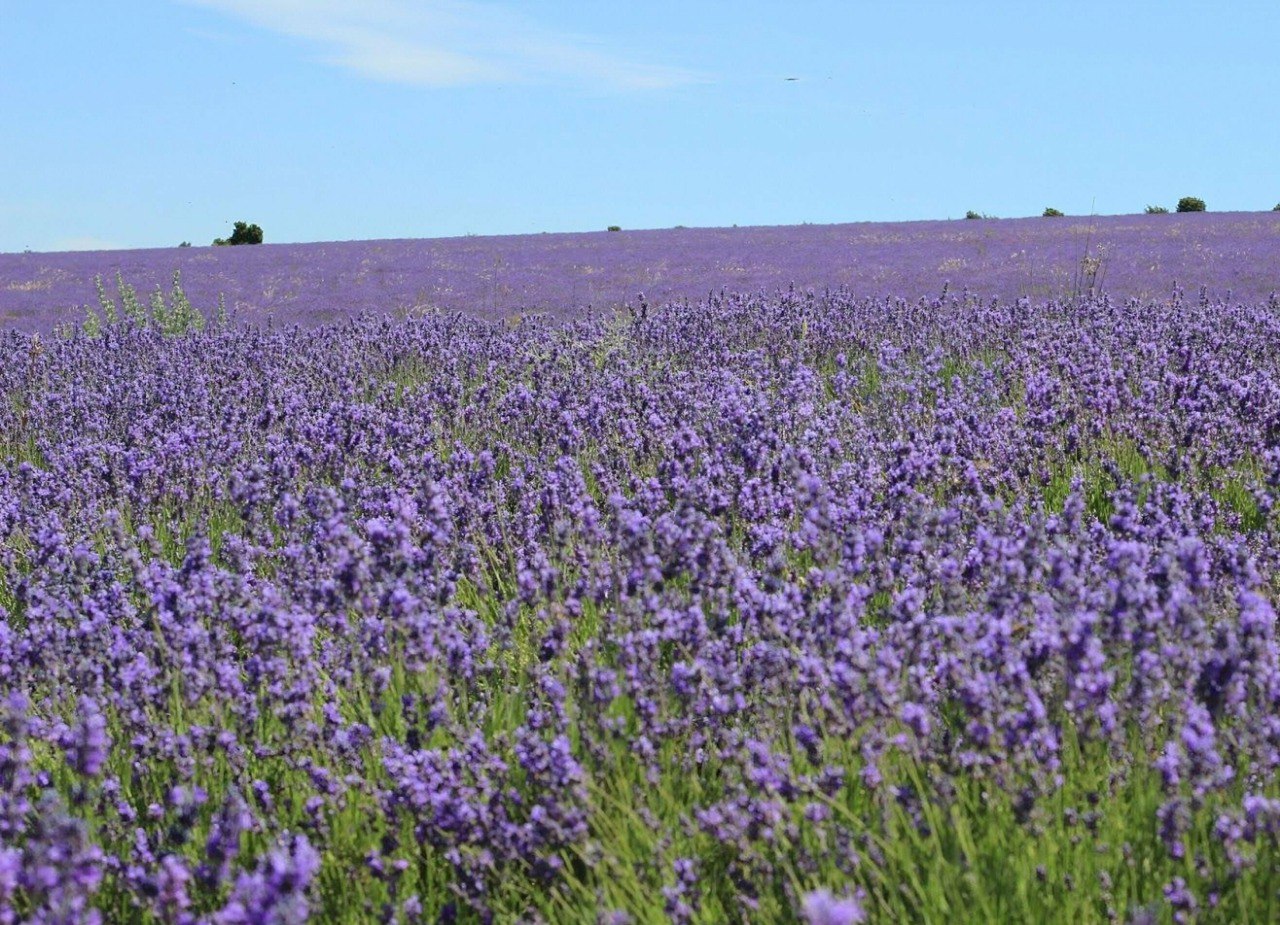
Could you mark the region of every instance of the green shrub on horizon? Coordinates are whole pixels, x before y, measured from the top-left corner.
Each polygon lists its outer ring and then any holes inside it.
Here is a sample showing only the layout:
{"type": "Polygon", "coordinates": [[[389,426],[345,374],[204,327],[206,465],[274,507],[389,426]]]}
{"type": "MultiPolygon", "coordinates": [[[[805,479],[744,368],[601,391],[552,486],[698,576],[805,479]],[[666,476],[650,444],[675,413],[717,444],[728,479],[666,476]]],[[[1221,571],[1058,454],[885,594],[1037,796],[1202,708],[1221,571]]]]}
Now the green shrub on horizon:
{"type": "Polygon", "coordinates": [[[228,239],[216,238],[213,242],[213,246],[258,244],[263,243],[264,236],[262,228],[256,224],[250,224],[238,220],[234,225],[232,234],[228,239]]]}

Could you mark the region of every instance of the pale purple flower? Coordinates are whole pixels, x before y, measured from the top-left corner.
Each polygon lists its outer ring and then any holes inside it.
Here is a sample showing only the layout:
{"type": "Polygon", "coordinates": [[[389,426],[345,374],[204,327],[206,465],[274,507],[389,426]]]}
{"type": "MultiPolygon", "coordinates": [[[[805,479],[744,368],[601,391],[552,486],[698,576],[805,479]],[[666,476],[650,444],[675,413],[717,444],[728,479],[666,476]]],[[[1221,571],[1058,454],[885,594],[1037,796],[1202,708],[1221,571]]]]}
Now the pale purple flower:
{"type": "Polygon", "coordinates": [[[865,921],[866,915],[861,903],[852,896],[837,897],[827,889],[823,888],[807,893],[802,900],[801,909],[806,925],[855,925],[865,921]]]}

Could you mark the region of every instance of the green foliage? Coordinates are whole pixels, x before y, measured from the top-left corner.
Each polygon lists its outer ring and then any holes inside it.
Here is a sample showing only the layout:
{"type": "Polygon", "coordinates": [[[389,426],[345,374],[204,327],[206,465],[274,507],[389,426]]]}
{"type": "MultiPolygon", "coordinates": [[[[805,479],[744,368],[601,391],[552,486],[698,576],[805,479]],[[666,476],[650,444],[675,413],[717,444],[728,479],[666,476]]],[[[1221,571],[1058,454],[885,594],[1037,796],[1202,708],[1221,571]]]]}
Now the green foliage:
{"type": "Polygon", "coordinates": [[[182,241],[178,246],[181,248],[188,248],[192,246],[189,241],[182,241]]]}
{"type": "Polygon", "coordinates": [[[1259,506],[1257,498],[1246,480],[1238,474],[1224,472],[1216,475],[1215,488],[1211,491],[1212,497],[1238,515],[1240,529],[1246,532],[1256,532],[1265,529],[1267,525],[1267,516],[1265,510],[1259,506]]]}
{"type": "Polygon", "coordinates": [[[984,217],[981,213],[973,210],[968,210],[965,215],[965,219],[970,220],[975,220],[980,219],[984,217]]]}
{"type": "Polygon", "coordinates": [[[619,232],[622,230],[620,226],[616,225],[611,225],[607,227],[607,231],[612,232],[619,232]]]}
{"type": "Polygon", "coordinates": [[[83,333],[88,337],[93,338],[99,336],[102,330],[102,321],[98,314],[90,306],[86,306],[86,314],[81,326],[83,333]]]}
{"type": "Polygon", "coordinates": [[[1042,213],[1042,217],[1064,217],[1064,213],[1056,208],[1050,207],[1046,207],[1042,213]]]}
{"type": "MultiPolygon", "coordinates": [[[[159,285],[151,294],[146,304],[139,298],[135,288],[124,280],[122,274],[117,272],[116,287],[120,305],[109,295],[100,275],[94,281],[99,304],[96,310],[90,306],[84,307],[85,315],[79,326],[80,334],[91,338],[99,336],[109,329],[125,326],[141,328],[153,326],[166,336],[173,336],[206,328],[206,317],[192,305],[181,286],[180,271],[175,269],[167,298],[159,285]]],[[[222,330],[230,326],[224,298],[220,295],[218,307],[214,314],[214,328],[222,330]]],[[[68,337],[74,332],[74,328],[62,328],[59,332],[68,337]]]]}
{"type": "Polygon", "coordinates": [[[1149,205],[1145,209],[1145,214],[1151,215],[1156,214],[1169,214],[1169,209],[1163,206],[1149,205]]]}
{"type": "Polygon", "coordinates": [[[204,329],[205,319],[192,305],[181,288],[180,271],[174,271],[168,303],[158,285],[151,298],[151,319],[165,335],[174,335],[204,329]]]}
{"type": "MultiPolygon", "coordinates": [[[[135,288],[124,280],[121,272],[117,271],[116,277],[117,291],[121,299],[124,321],[140,326],[145,326],[148,319],[148,311],[139,299],[135,288]]],[[[98,289],[100,294],[104,291],[99,283],[98,289]]],[[[107,314],[107,308],[104,304],[104,314],[107,314]]]]}
{"type": "Polygon", "coordinates": [[[256,224],[250,224],[240,221],[234,223],[233,232],[228,239],[216,238],[213,243],[216,246],[254,244],[263,244],[263,230],[256,224]]]}
{"type": "Polygon", "coordinates": [[[1176,209],[1177,213],[1202,212],[1206,211],[1206,205],[1203,199],[1188,196],[1180,199],[1177,204],[1176,209]]]}
{"type": "Polygon", "coordinates": [[[1273,207],[1272,211],[1280,212],[1280,203],[1278,203],[1273,207]]]}
{"type": "MultiPolygon", "coordinates": [[[[102,277],[98,274],[94,279],[95,287],[99,303],[105,320],[108,325],[118,324],[119,318],[114,301],[108,297],[102,277]]],[[[86,308],[87,313],[92,315],[94,311],[90,308],[86,308]]]]}

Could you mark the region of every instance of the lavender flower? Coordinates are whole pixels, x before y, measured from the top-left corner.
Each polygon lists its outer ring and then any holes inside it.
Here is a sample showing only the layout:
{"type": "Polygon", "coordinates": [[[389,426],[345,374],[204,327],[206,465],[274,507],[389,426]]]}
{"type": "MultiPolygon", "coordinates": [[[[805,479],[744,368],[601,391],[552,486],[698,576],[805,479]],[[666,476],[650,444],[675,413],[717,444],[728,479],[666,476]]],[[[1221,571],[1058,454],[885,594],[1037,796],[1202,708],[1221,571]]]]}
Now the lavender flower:
{"type": "Polygon", "coordinates": [[[847,896],[839,899],[827,889],[819,889],[805,895],[801,904],[801,911],[807,925],[855,925],[866,920],[865,912],[861,904],[856,898],[847,896]]]}

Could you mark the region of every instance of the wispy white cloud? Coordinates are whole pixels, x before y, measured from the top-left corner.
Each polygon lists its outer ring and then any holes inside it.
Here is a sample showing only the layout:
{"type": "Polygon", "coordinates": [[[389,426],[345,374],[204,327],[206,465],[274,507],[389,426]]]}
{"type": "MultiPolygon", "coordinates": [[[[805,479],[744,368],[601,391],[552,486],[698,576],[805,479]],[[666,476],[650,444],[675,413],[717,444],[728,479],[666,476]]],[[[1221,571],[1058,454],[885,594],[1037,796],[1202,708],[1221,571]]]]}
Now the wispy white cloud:
{"type": "Polygon", "coordinates": [[[609,49],[599,39],[547,29],[519,12],[496,3],[471,0],[183,0],[189,4],[216,10],[263,28],[319,45],[320,60],[379,80],[433,87],[489,83],[541,82],[583,84],[598,88],[634,90],[666,88],[703,81],[703,76],[689,70],[647,63],[609,49]]]}

